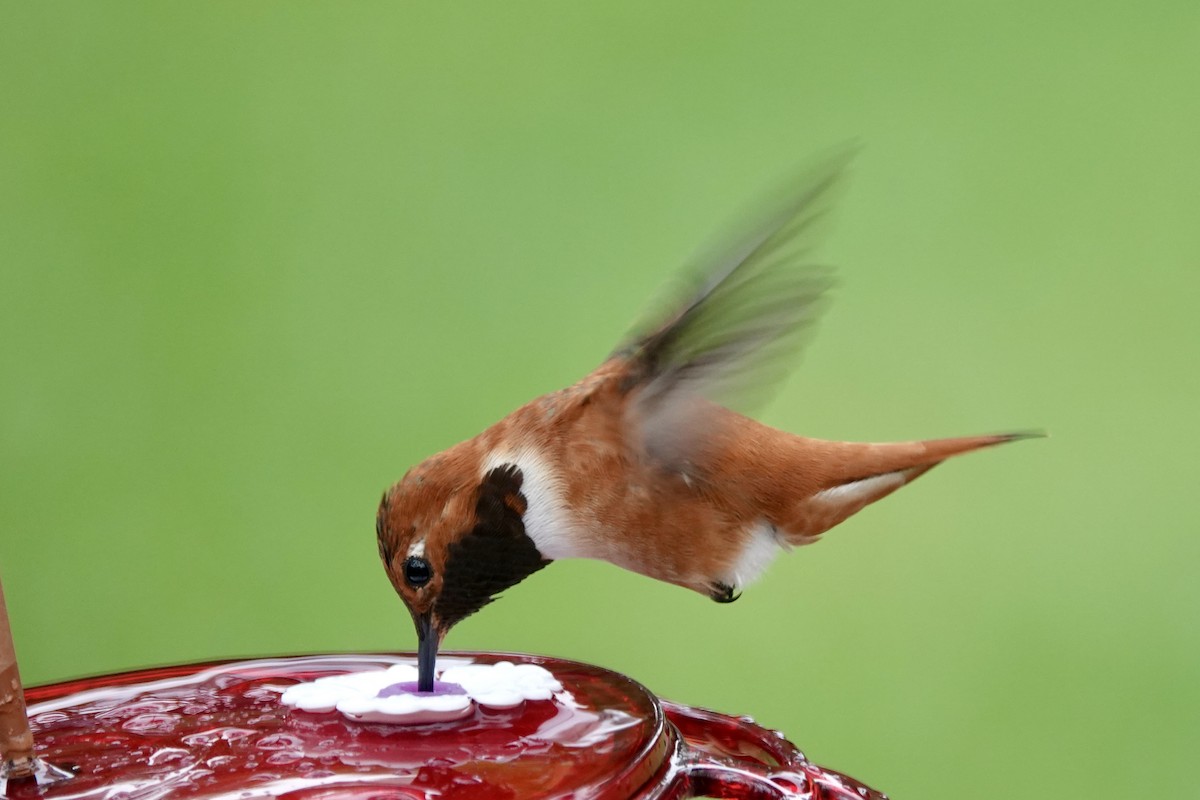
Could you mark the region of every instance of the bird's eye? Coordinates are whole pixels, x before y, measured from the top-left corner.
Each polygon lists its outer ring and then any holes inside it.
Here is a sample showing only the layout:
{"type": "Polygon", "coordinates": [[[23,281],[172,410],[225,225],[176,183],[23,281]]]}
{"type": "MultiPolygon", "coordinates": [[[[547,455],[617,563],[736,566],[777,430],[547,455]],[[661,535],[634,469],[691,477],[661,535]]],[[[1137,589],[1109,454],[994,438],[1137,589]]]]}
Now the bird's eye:
{"type": "Polygon", "coordinates": [[[428,561],[422,557],[414,556],[410,556],[406,561],[404,565],[404,576],[409,585],[415,588],[419,588],[428,583],[432,576],[432,570],[428,561]]]}

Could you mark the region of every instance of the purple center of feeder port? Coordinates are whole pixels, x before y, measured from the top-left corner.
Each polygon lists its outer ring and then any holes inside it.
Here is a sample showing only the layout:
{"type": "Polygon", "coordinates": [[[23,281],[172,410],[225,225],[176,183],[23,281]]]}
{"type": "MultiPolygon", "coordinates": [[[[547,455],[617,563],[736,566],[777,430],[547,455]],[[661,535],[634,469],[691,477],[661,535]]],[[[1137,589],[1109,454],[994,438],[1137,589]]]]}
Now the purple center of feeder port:
{"type": "Polygon", "coordinates": [[[467,695],[466,691],[460,684],[435,681],[431,692],[418,692],[418,682],[411,681],[392,684],[381,689],[376,696],[381,698],[405,694],[409,694],[421,696],[436,696],[467,695]]]}

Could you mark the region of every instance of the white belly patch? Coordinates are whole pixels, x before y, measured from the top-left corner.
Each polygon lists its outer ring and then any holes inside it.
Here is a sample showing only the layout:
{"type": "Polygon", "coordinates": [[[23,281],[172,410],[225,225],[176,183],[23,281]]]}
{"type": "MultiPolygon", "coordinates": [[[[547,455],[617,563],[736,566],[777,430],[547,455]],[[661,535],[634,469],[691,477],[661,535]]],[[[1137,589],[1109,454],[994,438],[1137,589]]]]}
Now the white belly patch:
{"type": "Polygon", "coordinates": [[[743,589],[761,576],[783,547],[783,542],[772,525],[764,520],[760,520],[752,526],[750,536],[734,564],[727,581],[736,590],[743,589]]]}

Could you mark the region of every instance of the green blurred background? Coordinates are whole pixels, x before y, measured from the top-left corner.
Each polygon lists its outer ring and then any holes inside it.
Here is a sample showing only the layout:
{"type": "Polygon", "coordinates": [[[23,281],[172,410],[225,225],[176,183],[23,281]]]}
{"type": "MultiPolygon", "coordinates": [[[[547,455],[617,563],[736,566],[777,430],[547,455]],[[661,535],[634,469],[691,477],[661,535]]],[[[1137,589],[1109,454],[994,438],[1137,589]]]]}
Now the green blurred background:
{"type": "Polygon", "coordinates": [[[1200,4],[1185,2],[413,4],[393,3],[4,3],[0,17],[0,563],[26,682],[227,655],[412,648],[415,634],[376,559],[372,517],[381,491],[420,458],[473,434],[531,397],[574,381],[599,361],[690,254],[750,199],[812,154],[852,139],[864,145],[823,255],[838,267],[842,286],[803,365],[761,418],[812,436],[882,441],[1044,426],[1053,436],[957,460],[776,565],[732,607],[596,563],[557,563],[455,629],[446,646],[548,653],[616,668],[671,699],[748,715],[783,730],[813,757],[904,799],[1190,795],[1200,728],[1200,524],[1195,510],[1200,276],[1200,4]]]}

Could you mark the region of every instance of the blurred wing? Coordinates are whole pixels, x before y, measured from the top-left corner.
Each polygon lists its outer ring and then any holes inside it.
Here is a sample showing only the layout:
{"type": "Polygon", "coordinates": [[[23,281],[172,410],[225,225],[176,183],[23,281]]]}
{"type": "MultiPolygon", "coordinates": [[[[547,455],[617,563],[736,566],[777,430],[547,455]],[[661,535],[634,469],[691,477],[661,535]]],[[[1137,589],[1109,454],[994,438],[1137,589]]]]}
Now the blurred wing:
{"type": "Polygon", "coordinates": [[[688,271],[687,292],[665,320],[637,335],[617,353],[628,359],[627,387],[634,393],[635,410],[642,426],[652,429],[655,440],[684,433],[676,429],[699,398],[742,409],[768,397],[793,365],[824,305],[823,296],[832,283],[831,269],[812,263],[810,259],[852,153],[845,152],[806,172],[803,178],[758,206],[726,241],[738,241],[698,261],[698,266],[688,271]]]}

